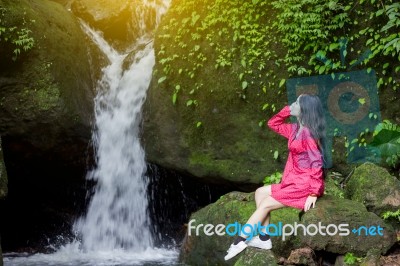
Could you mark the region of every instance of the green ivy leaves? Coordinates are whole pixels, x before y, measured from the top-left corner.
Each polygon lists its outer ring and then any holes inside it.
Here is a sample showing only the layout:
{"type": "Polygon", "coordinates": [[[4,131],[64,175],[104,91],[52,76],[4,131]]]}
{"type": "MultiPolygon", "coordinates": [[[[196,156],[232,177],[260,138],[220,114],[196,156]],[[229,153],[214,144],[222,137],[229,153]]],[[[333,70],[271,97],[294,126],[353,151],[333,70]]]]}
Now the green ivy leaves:
{"type": "MultiPolygon", "coordinates": [[[[337,72],[348,71],[357,67],[363,68],[370,72],[373,68],[378,76],[377,87],[390,86],[396,90],[399,86],[399,80],[392,75],[400,72],[400,3],[394,0],[381,1],[371,0],[350,1],[338,0],[274,0],[270,1],[248,0],[242,1],[218,0],[187,0],[175,5],[168,11],[172,14],[163,26],[159,37],[161,45],[156,58],[161,66],[158,82],[171,91],[173,105],[177,104],[179,96],[185,99],[186,107],[195,108],[200,104],[200,100],[196,98],[197,92],[204,88],[198,85],[198,75],[206,65],[214,66],[216,72],[233,74],[237,79],[237,85],[232,88],[232,93],[236,94],[239,98],[248,102],[247,94],[254,89],[260,90],[260,97],[264,96],[269,89],[276,90],[279,94],[286,83],[287,78],[293,76],[323,75],[330,74],[333,78],[337,72]],[[280,69],[284,68],[287,72],[277,77],[276,67],[280,69]]],[[[273,103],[263,105],[262,110],[274,107],[273,103]]]]}
{"type": "MultiPolygon", "coordinates": [[[[0,42],[11,42],[14,46],[12,61],[16,61],[21,52],[22,51],[26,52],[30,50],[34,47],[35,41],[31,35],[32,31],[26,27],[28,23],[26,21],[24,17],[23,18],[22,27],[18,26],[7,26],[5,22],[6,14],[8,10],[6,8],[0,7],[0,42]]],[[[35,23],[35,20],[30,20],[30,23],[35,23]]]]}

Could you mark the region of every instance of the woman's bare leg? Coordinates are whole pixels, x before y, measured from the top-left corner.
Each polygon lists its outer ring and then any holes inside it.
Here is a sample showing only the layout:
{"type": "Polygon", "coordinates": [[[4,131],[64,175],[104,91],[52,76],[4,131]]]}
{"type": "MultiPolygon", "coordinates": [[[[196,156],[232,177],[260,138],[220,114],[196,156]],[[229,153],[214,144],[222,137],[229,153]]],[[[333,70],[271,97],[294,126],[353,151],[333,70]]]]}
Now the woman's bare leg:
{"type": "Polygon", "coordinates": [[[270,196],[271,196],[271,186],[269,185],[267,186],[259,187],[255,192],[255,199],[257,209],[258,207],[261,202],[261,201],[270,196]]]}
{"type": "MultiPolygon", "coordinates": [[[[271,185],[267,185],[269,186],[265,186],[258,188],[255,192],[255,197],[256,207],[258,208],[261,202],[272,195],[271,189],[271,185]]],[[[262,220],[262,225],[265,226],[269,225],[270,217],[270,213],[269,211],[267,215],[264,220],[263,222],[262,220]]]]}
{"type": "MultiPolygon", "coordinates": [[[[258,224],[260,221],[264,226],[268,225],[269,221],[269,217],[267,217],[272,210],[275,210],[280,208],[287,207],[286,206],[276,200],[270,196],[269,196],[260,202],[258,207],[255,212],[254,212],[246,223],[247,224],[251,225],[258,224]]],[[[248,234],[247,236],[241,232],[240,236],[244,238],[245,238],[249,237],[249,232],[246,231],[248,234]]]]}

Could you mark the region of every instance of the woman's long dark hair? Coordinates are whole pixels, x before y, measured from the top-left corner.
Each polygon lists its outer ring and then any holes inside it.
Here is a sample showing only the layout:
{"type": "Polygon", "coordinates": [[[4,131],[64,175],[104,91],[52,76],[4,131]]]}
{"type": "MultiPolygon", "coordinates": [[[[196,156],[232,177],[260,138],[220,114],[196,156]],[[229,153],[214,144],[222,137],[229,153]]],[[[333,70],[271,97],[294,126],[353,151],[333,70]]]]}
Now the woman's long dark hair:
{"type": "MultiPolygon", "coordinates": [[[[311,131],[312,137],[316,140],[319,147],[320,151],[324,158],[325,152],[326,152],[325,148],[326,140],[326,123],[323,110],[322,104],[318,96],[305,94],[302,94],[299,99],[300,111],[299,123],[306,127],[311,131]]],[[[324,159],[324,166],[326,162],[324,159]]]]}

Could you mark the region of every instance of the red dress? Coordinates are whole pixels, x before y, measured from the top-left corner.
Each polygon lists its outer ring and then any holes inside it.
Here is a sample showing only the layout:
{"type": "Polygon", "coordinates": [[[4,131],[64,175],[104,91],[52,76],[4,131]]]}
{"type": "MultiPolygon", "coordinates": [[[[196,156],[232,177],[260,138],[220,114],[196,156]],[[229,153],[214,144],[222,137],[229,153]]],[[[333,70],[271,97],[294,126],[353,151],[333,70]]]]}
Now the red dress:
{"type": "Polygon", "coordinates": [[[305,201],[310,194],[322,195],[324,190],[323,169],[323,160],[316,141],[312,136],[308,128],[304,127],[296,138],[299,127],[297,123],[285,123],[286,118],[290,117],[290,109],[287,105],[277,114],[272,117],[268,122],[268,126],[274,131],[288,139],[288,145],[289,153],[288,158],[280,184],[275,184],[271,185],[272,197],[281,203],[288,206],[300,209],[304,209],[305,201]]]}

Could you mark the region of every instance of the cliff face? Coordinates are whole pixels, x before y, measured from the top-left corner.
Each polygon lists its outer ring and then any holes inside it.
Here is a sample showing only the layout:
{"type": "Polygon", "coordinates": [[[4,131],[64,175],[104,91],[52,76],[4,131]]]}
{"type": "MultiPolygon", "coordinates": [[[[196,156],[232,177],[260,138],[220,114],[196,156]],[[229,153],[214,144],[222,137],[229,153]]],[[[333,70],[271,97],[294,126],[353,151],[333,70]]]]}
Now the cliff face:
{"type": "MultiPolygon", "coordinates": [[[[77,150],[85,151],[87,143],[91,136],[91,122],[93,117],[94,73],[91,69],[90,61],[95,59],[94,52],[91,59],[86,43],[86,38],[77,21],[64,7],[56,3],[48,1],[1,1],[4,8],[2,23],[7,28],[15,27],[17,32],[29,31],[27,36],[33,39],[33,48],[25,50],[21,46],[19,55],[12,60],[14,47],[11,40],[7,42],[3,40],[1,44],[0,83],[0,130],[4,142],[7,142],[9,147],[27,154],[29,151],[22,151],[23,147],[16,147],[20,143],[25,142],[38,152],[43,154],[47,152],[59,154],[65,160],[73,163],[80,160],[70,154],[77,150]]],[[[18,35],[11,35],[11,38],[18,39],[18,35]]]]}
{"type": "MultiPolygon", "coordinates": [[[[383,38],[381,27],[388,21],[386,16],[375,16],[377,6],[368,4],[351,6],[350,2],[326,7],[323,1],[315,1],[314,6],[300,4],[286,7],[282,1],[182,1],[174,0],[156,33],[155,44],[156,63],[153,78],[144,107],[143,140],[148,160],[164,167],[175,169],[217,183],[231,183],[245,189],[245,184],[251,185],[260,184],[264,177],[283,170],[287,155],[286,141],[267,128],[264,123],[288,102],[287,79],[323,75],[330,77],[331,73],[348,72],[355,70],[376,69],[382,118],[400,122],[394,102],[399,100],[395,93],[398,88],[398,54],[378,52],[379,45],[371,44],[370,35],[383,38]],[[362,61],[364,52],[371,51],[369,60],[362,61]],[[340,46],[340,37],[347,40],[346,49],[340,46]],[[322,61],[316,59],[318,53],[323,54],[322,61]],[[342,66],[340,60],[341,52],[345,59],[342,66]],[[324,12],[317,11],[325,7],[324,12]]],[[[333,139],[333,166],[337,171],[350,172],[346,157],[345,141],[343,137],[333,139]]],[[[354,111],[362,105],[362,98],[359,105],[354,105],[354,111]]],[[[343,99],[349,96],[343,92],[343,99]]]]}
{"type": "Polygon", "coordinates": [[[8,177],[8,190],[12,191],[2,205],[1,216],[8,217],[2,221],[2,231],[3,249],[19,247],[17,243],[27,243],[26,239],[37,239],[40,232],[33,232],[31,227],[21,221],[30,221],[31,225],[39,224],[39,231],[46,227],[52,232],[60,231],[70,223],[76,210],[75,201],[80,198],[85,176],[92,130],[94,87],[98,71],[91,67],[101,61],[101,56],[95,49],[91,50],[91,46],[77,19],[63,5],[50,1],[11,1],[1,0],[0,5],[2,9],[1,18],[1,27],[5,29],[1,36],[0,47],[0,133],[2,140],[2,149],[0,155],[0,198],[7,193],[3,155],[8,177]],[[28,42],[34,45],[29,48],[25,47],[28,42]],[[16,57],[15,51],[18,47],[19,51],[16,57]]]}

